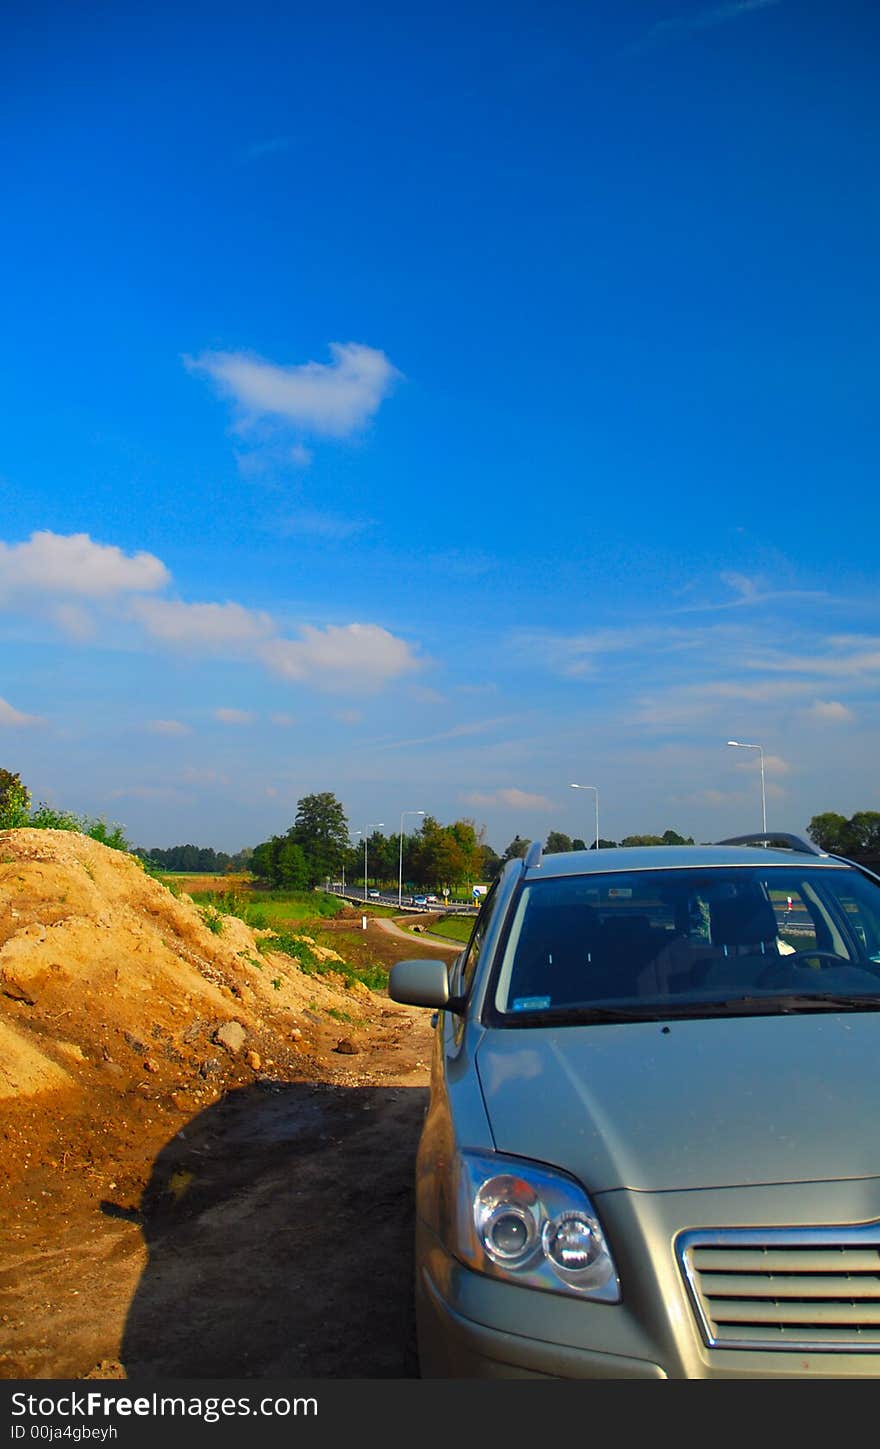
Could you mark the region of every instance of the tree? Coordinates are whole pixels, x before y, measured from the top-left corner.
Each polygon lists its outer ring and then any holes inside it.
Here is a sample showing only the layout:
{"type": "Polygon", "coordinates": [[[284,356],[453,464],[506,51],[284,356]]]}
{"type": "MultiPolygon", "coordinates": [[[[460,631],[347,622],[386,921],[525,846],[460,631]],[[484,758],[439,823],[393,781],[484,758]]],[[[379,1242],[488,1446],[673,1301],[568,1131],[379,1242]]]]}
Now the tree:
{"type": "Polygon", "coordinates": [[[572,851],[574,847],[573,841],[568,835],[558,831],[551,831],[548,835],[544,849],[548,853],[564,853],[572,851]]]}
{"type": "Polygon", "coordinates": [[[279,837],[275,836],[271,840],[258,844],[253,850],[251,856],[250,867],[253,874],[257,879],[271,884],[275,871],[275,859],[279,837]]]}
{"type": "Polygon", "coordinates": [[[822,850],[834,854],[848,855],[856,847],[850,821],[841,814],[834,812],[824,812],[812,817],[807,828],[808,837],[822,850]]]}
{"type": "Polygon", "coordinates": [[[503,857],[504,862],[514,858],[522,858],[526,855],[528,848],[531,843],[530,839],[523,839],[517,834],[514,839],[510,842],[505,851],[503,857]]]}
{"type": "Polygon", "coordinates": [[[478,832],[475,823],[472,819],[461,819],[454,822],[449,828],[450,833],[455,841],[462,855],[464,870],[463,880],[467,883],[480,879],[483,865],[484,849],[481,838],[482,832],[478,832]]]}
{"type": "Polygon", "coordinates": [[[308,864],[309,883],[314,885],[328,878],[336,878],[348,851],[350,831],[343,806],[331,791],[303,796],[298,802],[294,824],[287,833],[290,839],[302,847],[308,864]]]}
{"type": "Polygon", "coordinates": [[[19,774],[0,768],[0,829],[11,829],[20,828],[28,824],[31,800],[30,792],[23,784],[19,774]]]}
{"type": "Polygon", "coordinates": [[[877,854],[880,850],[880,812],[872,811],[861,811],[856,813],[850,818],[849,826],[855,841],[855,851],[860,853],[877,854]]]}
{"type": "Polygon", "coordinates": [[[275,873],[277,877],[277,884],[292,891],[301,891],[307,889],[310,883],[310,867],[303,847],[288,836],[281,839],[275,855],[275,873]]]}

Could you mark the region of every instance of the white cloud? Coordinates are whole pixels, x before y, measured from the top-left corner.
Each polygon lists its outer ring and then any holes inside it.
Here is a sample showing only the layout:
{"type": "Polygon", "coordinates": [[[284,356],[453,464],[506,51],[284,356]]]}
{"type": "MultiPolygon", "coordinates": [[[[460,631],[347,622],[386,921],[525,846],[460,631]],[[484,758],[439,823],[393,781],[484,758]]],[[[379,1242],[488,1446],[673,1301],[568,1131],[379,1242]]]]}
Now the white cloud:
{"type": "MultiPolygon", "coordinates": [[[[779,756],[771,754],[764,754],[763,761],[765,775],[781,775],[790,773],[791,767],[787,761],[779,756]]],[[[743,753],[743,757],[736,762],[736,768],[743,771],[754,772],[760,771],[761,765],[760,755],[758,749],[753,748],[743,753]]]]}
{"type": "Polygon", "coordinates": [[[376,748],[393,749],[436,743],[488,733],[509,722],[512,716],[503,716],[484,720],[461,724],[439,733],[424,737],[390,741],[386,740],[376,742],[376,748]]]}
{"type": "Polygon", "coordinates": [[[207,374],[238,408],[244,424],[263,419],[278,421],[316,436],[345,437],[362,428],[374,415],[400,375],[383,352],[360,343],[330,343],[329,350],[333,359],[331,364],[309,363],[284,367],[251,354],[211,351],[184,360],[190,370],[207,374]]]}
{"type": "Polygon", "coordinates": [[[720,575],[723,582],[744,599],[755,599],[758,595],[758,581],[749,577],[735,572],[725,572],[720,575]]]}
{"type": "Polygon", "coordinates": [[[214,712],[214,717],[221,723],[239,726],[249,725],[253,723],[255,718],[254,714],[250,712],[228,707],[219,707],[214,712]]]}
{"type": "Polygon", "coordinates": [[[270,715],[271,723],[277,726],[286,728],[294,726],[297,722],[296,717],[284,712],[275,712],[270,715]]]}
{"type": "Polygon", "coordinates": [[[88,534],[59,535],[49,531],[35,531],[26,543],[10,544],[0,541],[0,596],[12,593],[64,594],[92,598],[105,598],[125,592],[148,592],[164,587],[171,577],[164,564],[153,555],[142,551],[129,556],[116,546],[104,545],[93,541],[88,534]]]}
{"type": "Polygon", "coordinates": [[[44,725],[46,721],[41,717],[27,714],[15,708],[4,699],[0,698],[0,728],[24,728],[44,725]]]}
{"type": "Polygon", "coordinates": [[[840,701],[830,701],[816,700],[807,712],[811,716],[822,721],[837,722],[846,722],[854,719],[854,713],[840,701]]]}
{"type": "Polygon", "coordinates": [[[363,532],[372,526],[372,521],[323,513],[312,510],[303,510],[287,517],[276,530],[286,536],[300,536],[314,537],[332,540],[344,540],[363,532]]]}
{"type": "Polygon", "coordinates": [[[148,722],[146,728],[151,733],[167,736],[181,736],[191,734],[191,728],[178,720],[155,719],[148,722]]]}
{"type": "Polygon", "coordinates": [[[363,688],[377,687],[394,678],[420,667],[420,661],[415,658],[410,645],[378,625],[354,623],[346,626],[302,627],[300,640],[280,638],[271,639],[258,646],[258,654],[269,669],[282,677],[293,680],[308,680],[333,688],[354,685],[363,688]]]}
{"type": "Polygon", "coordinates": [[[555,809],[554,803],[545,796],[526,792],[516,788],[505,788],[489,794],[476,792],[462,796],[463,803],[480,807],[502,806],[512,809],[530,809],[548,811],[555,809]]]}
{"type": "Polygon", "coordinates": [[[704,31],[734,22],[748,14],[776,6],[782,0],[725,0],[725,3],[697,8],[689,12],[657,21],[648,30],[642,38],[629,47],[630,53],[636,54],[647,51],[664,42],[689,33],[704,31]]]}
{"type": "Polygon", "coordinates": [[[621,655],[650,651],[654,655],[665,652],[696,648],[703,639],[697,632],[651,626],[626,626],[586,631],[572,636],[539,631],[521,631],[513,636],[511,642],[515,651],[541,663],[548,669],[568,677],[578,677],[595,672],[599,656],[612,654],[621,655]]]}
{"type": "Polygon", "coordinates": [[[91,613],[79,604],[70,602],[61,602],[50,609],[49,613],[63,633],[69,638],[78,642],[85,642],[94,637],[96,630],[96,623],[91,613]]]}
{"type": "Polygon", "coordinates": [[[136,625],[160,645],[259,664],[277,676],[330,689],[355,687],[361,690],[376,689],[403,674],[424,667],[409,644],[378,625],[355,623],[321,628],[303,624],[297,638],[281,637],[270,614],[231,601],[190,603],[161,597],[128,597],[123,607],[109,607],[114,595],[162,587],[171,579],[161,560],[144,552],[128,556],[117,548],[93,543],[86,534],[65,536],[35,532],[27,544],[0,544],[0,601],[7,597],[9,609],[21,610],[22,603],[81,643],[96,633],[96,624],[136,625]],[[39,588],[49,593],[74,595],[65,599],[37,598],[39,588]],[[84,595],[94,603],[94,613],[84,610],[80,601],[84,595]]]}
{"type": "MultiPolygon", "coordinates": [[[[778,653],[749,660],[749,666],[755,669],[802,673],[826,677],[844,678],[875,674],[880,672],[880,650],[875,639],[865,639],[865,646],[849,653],[802,655],[778,653]]],[[[844,640],[828,640],[829,645],[836,649],[857,645],[859,641],[851,637],[844,640]]]]}
{"type": "Polygon", "coordinates": [[[689,726],[718,713],[719,701],[739,700],[768,704],[813,691],[814,685],[807,682],[783,680],[754,683],[739,681],[704,682],[678,686],[638,699],[629,718],[629,723],[661,727],[689,726]]]}
{"type": "Polygon", "coordinates": [[[130,612],[143,626],[151,636],[171,645],[217,648],[254,644],[272,634],[275,626],[269,615],[249,610],[236,603],[189,603],[152,599],[132,601],[130,612]]]}

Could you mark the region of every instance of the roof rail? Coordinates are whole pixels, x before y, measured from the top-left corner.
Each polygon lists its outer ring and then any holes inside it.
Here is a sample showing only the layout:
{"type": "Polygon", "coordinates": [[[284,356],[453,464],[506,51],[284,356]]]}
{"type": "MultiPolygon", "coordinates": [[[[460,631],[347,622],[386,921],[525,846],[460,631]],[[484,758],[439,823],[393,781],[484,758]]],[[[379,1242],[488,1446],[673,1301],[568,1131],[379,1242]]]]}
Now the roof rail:
{"type": "Polygon", "coordinates": [[[813,844],[793,834],[782,832],[755,832],[757,833],[726,839],[715,843],[722,845],[764,845],[765,847],[776,846],[783,849],[788,849],[794,852],[820,856],[826,854],[813,844]]]}
{"type": "Polygon", "coordinates": [[[542,859],[542,841],[539,839],[530,843],[524,859],[524,869],[540,867],[542,859]]]}

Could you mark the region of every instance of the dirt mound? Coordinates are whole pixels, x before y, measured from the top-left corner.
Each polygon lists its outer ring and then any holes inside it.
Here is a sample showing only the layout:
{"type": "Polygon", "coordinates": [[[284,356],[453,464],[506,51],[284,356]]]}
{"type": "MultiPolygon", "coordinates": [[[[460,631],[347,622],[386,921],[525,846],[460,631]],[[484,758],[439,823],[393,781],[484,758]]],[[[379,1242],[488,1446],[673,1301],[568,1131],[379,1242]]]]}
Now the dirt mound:
{"type": "MultiPolygon", "coordinates": [[[[428,1014],[364,987],[343,965],[386,966],[410,952],[410,939],[371,919],[361,931],[342,918],[327,933],[341,954],[300,935],[306,969],[320,964],[328,974],[310,974],[288,955],[269,950],[271,934],[205,908],[150,878],[135,859],[76,833],[24,829],[0,833],[0,1377],[113,1377],[144,1364],[145,1343],[181,1357],[183,1375],[269,1372],[290,1333],[266,1321],[265,1363],[250,1351],[254,1304],[274,1304],[280,1280],[298,1283],[332,1338],[349,1307],[353,1275],[344,1254],[334,1270],[338,1243],[360,1240],[361,1193],[328,1191],[336,1173],[377,1184],[378,1202],[403,1205],[388,1216],[388,1260],[375,1265],[378,1298],[408,1323],[407,1280],[399,1265],[408,1241],[412,1162],[433,1035],[428,1014]],[[192,1222],[185,1258],[204,1290],[180,1297],[180,1254],[173,1253],[166,1285],[156,1243],[192,1222]],[[283,1267],[283,1245],[301,1241],[290,1229],[291,1212],[305,1225],[321,1224],[332,1247],[283,1267]],[[209,1228],[228,1208],[230,1227],[219,1250],[209,1228]],[[217,1325],[230,1325],[231,1344],[212,1341],[217,1325]],[[210,1352],[195,1366],[190,1354],[207,1342],[210,1352]],[[251,1227],[238,1228],[251,1194],[251,1227]],[[241,1256],[251,1241],[261,1249],[255,1257],[241,1256]],[[199,1303],[199,1325],[187,1315],[199,1303]]],[[[372,1361],[376,1305],[353,1312],[348,1330],[354,1346],[338,1365],[372,1361]]],[[[298,1371],[332,1372],[332,1344],[298,1364],[298,1371]]]]}
{"type": "MultiPolygon", "coordinates": [[[[252,930],[239,919],[199,908],[187,894],[176,895],[145,873],[137,859],[75,832],[22,829],[0,833],[0,1095],[13,1123],[0,1140],[0,1163],[14,1179],[22,1169],[22,1142],[47,1141],[66,1112],[100,1115],[101,1105],[120,1121],[130,1115],[132,1094],[182,1110],[195,1110],[225,1089],[265,1076],[305,1079],[318,1074],[317,1060],[358,1035],[348,1024],[341,1044],[339,1021],[379,1022],[399,1012],[402,1025],[410,1025],[406,1012],[340,974],[306,975],[289,956],[266,950],[269,932],[252,930]]],[[[313,958],[343,959],[302,936],[313,958]]]]}

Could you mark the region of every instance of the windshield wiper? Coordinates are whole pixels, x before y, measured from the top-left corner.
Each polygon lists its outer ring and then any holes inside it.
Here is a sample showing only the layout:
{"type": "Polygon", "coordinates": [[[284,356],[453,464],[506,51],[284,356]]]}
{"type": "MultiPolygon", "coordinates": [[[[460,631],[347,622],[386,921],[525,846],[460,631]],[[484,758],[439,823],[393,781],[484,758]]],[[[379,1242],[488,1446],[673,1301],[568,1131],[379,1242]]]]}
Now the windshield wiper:
{"type": "Polygon", "coordinates": [[[867,993],[849,994],[814,992],[816,993],[794,993],[775,995],[746,995],[719,1000],[689,1003],[686,1009],[687,1015],[736,1014],[739,1010],[757,1014],[785,1014],[813,1010],[837,1010],[868,1011],[880,1009],[880,995],[867,993]]]}
{"type": "Polygon", "coordinates": [[[637,1021],[658,1021],[739,1014],[760,1015],[791,1014],[808,1011],[880,1011],[880,994],[803,993],[744,995],[715,1000],[670,999],[645,1003],[641,1006],[622,1006],[577,1005],[506,1013],[505,1024],[528,1027],[637,1021]]]}
{"type": "Polygon", "coordinates": [[[528,1025],[558,1025],[656,1019],[659,1009],[656,1003],[639,1007],[586,1005],[559,1007],[540,1008],[507,1013],[506,1023],[528,1025]]]}

